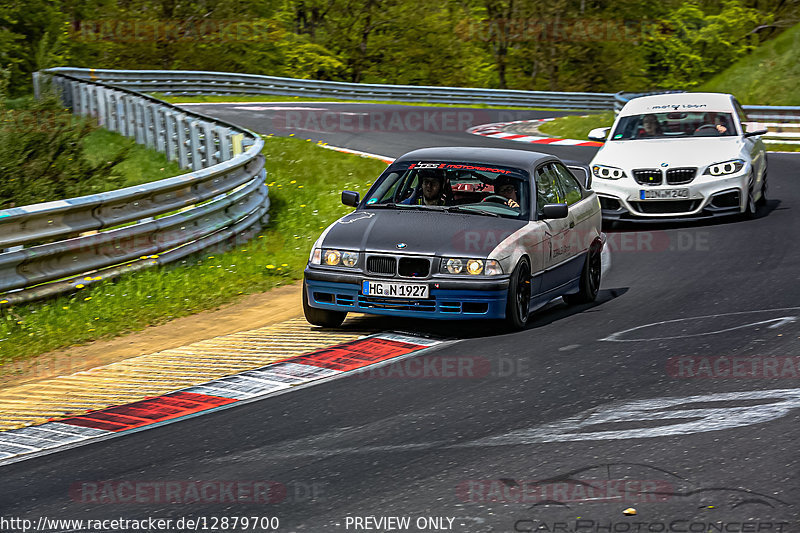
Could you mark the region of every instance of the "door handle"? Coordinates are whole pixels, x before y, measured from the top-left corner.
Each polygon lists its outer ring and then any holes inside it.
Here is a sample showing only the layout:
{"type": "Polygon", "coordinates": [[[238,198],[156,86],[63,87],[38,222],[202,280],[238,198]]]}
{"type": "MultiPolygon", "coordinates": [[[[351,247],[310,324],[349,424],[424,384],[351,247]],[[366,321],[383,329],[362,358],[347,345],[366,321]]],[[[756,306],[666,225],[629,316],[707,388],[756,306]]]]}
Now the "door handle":
{"type": "Polygon", "coordinates": [[[574,221],[570,221],[569,226],[570,230],[571,229],[575,227],[575,223],[574,221]]]}

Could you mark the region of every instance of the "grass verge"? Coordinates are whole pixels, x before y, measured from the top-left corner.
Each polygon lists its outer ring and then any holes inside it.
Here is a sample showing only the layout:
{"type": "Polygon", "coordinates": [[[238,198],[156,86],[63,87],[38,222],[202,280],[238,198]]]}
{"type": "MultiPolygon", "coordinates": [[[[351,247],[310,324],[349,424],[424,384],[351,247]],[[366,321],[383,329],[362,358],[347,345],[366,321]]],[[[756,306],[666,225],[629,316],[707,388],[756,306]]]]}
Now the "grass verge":
{"type": "Polygon", "coordinates": [[[203,254],[160,269],[149,270],[121,278],[117,283],[105,282],[71,295],[44,302],[18,306],[0,311],[0,372],[3,365],[56,349],[119,335],[231,302],[239,295],[259,292],[301,278],[311,246],[324,227],[352,209],[340,204],[339,195],[342,189],[365,192],[369,185],[387,166],[382,162],[317,148],[307,141],[291,138],[268,137],[264,151],[267,161],[267,182],[270,187],[270,224],[249,242],[227,252],[203,254]]]}
{"type": "Polygon", "coordinates": [[[800,24],[788,29],[776,38],[765,42],[755,50],[699,87],[700,91],[732,93],[744,104],[761,105],[780,105],[795,106],[800,105],[800,63],[797,59],[800,52],[800,24]]]}
{"type": "Polygon", "coordinates": [[[540,132],[553,137],[582,140],[587,140],[588,133],[594,128],[612,126],[615,116],[613,111],[608,111],[599,114],[595,114],[584,116],[572,116],[562,117],[544,123],[538,128],[540,132]]]}

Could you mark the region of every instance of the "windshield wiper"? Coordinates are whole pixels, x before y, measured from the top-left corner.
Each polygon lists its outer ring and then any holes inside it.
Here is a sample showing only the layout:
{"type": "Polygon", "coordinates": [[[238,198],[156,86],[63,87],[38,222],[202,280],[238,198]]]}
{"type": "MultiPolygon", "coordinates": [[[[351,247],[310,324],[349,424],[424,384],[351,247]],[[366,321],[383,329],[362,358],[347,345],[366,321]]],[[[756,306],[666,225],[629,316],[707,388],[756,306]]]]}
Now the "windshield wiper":
{"type": "Polygon", "coordinates": [[[477,208],[465,208],[458,206],[451,206],[444,209],[449,212],[467,213],[472,214],[477,214],[491,216],[500,218],[501,215],[493,212],[487,211],[477,208]]]}
{"type": "Polygon", "coordinates": [[[399,204],[392,202],[387,203],[383,204],[374,203],[376,204],[367,204],[364,208],[375,208],[398,209],[413,209],[417,210],[426,208],[424,206],[413,204],[399,204]]]}

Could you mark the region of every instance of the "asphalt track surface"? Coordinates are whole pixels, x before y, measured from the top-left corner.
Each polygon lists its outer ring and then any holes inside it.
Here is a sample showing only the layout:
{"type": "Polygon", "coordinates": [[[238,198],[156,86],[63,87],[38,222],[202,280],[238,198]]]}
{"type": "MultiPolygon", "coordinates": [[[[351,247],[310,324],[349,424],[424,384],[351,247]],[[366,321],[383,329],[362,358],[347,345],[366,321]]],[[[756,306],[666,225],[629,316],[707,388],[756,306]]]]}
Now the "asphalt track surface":
{"type": "MultiPolygon", "coordinates": [[[[796,237],[800,232],[800,186],[795,155],[770,154],[770,200],[756,220],[618,228],[609,234],[612,262],[596,304],[572,308],[558,302],[537,313],[524,332],[506,333],[498,324],[447,323],[374,319],[379,326],[458,339],[412,361],[329,382],[232,409],[2,467],[2,517],[90,519],[273,516],[280,518],[279,531],[388,531],[388,527],[358,528],[347,517],[411,517],[410,531],[449,530],[415,526],[419,517],[454,517],[450,531],[800,531],[800,481],[798,459],[800,431],[800,374],[788,371],[784,357],[800,356],[800,254],[796,237]],[[83,503],[75,493],[76,482],[272,480],[287,488],[281,503],[119,503],[83,503]],[[731,377],[713,356],[780,362],[783,378],[731,377]],[[464,370],[442,376],[442,361],[453,361],[464,370]],[[695,357],[700,366],[676,367],[679,357],[695,357]],[[637,510],[635,517],[622,514],[629,506],[637,510]]],[[[450,131],[298,132],[298,136],[394,157],[413,148],[433,145],[528,146],[450,131]]],[[[222,106],[193,107],[265,133],[288,134],[276,125],[275,110],[245,111],[222,106]]],[[[594,149],[538,146],[534,149],[588,162],[594,149]]],[[[390,112],[395,106],[360,106],[353,104],[312,104],[345,113],[390,112]]],[[[551,112],[529,112],[526,117],[497,117],[500,121],[556,115],[551,112]]]]}

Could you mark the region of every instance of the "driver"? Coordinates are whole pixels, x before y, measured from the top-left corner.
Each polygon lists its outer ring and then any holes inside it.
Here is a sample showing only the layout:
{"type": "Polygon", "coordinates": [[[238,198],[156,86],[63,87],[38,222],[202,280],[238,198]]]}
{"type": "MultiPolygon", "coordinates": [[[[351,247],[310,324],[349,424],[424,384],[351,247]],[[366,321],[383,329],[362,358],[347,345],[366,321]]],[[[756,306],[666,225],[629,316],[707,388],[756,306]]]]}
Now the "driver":
{"type": "Polygon", "coordinates": [[[414,203],[417,205],[440,206],[445,205],[444,182],[445,179],[443,173],[428,169],[419,170],[418,176],[420,180],[422,193],[421,197],[417,197],[414,203]]]}
{"type": "Polygon", "coordinates": [[[506,198],[506,205],[512,208],[520,208],[517,190],[516,186],[512,180],[504,176],[500,176],[494,183],[494,189],[495,193],[505,198],[506,198]]]}

